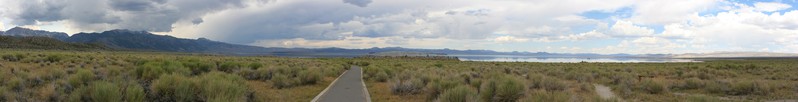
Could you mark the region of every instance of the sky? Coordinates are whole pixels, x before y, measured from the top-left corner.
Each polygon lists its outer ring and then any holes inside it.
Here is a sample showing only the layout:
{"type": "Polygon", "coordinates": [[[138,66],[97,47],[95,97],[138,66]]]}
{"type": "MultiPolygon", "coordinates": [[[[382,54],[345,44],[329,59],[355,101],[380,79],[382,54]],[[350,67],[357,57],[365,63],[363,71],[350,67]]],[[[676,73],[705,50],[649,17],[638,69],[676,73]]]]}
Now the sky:
{"type": "Polygon", "coordinates": [[[266,47],[317,48],[332,47],[351,48],[396,47],[440,49],[444,48],[465,50],[470,49],[480,49],[502,51],[553,52],[564,53],[600,53],[604,54],[621,53],[639,54],[660,53],[664,54],[720,52],[725,51],[780,52],[794,53],[798,51],[798,2],[794,0],[0,0],[0,29],[4,30],[19,26],[35,29],[64,32],[71,34],[82,32],[99,32],[115,29],[143,30],[165,35],[191,39],[202,38],[231,43],[266,47]]]}

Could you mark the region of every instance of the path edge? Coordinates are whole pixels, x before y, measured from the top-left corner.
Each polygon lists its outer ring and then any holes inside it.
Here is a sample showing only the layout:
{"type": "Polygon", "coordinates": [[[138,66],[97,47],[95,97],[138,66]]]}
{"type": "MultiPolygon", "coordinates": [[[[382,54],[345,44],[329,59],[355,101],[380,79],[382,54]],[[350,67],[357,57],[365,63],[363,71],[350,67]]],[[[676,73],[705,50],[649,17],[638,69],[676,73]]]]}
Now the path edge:
{"type": "MultiPolygon", "coordinates": [[[[327,91],[336,83],[338,79],[341,79],[339,78],[350,70],[347,70],[345,71],[338,76],[340,77],[337,77],[334,81],[329,84],[327,88],[326,88],[311,100],[310,102],[318,102],[318,99],[323,96],[324,96],[324,95],[326,92],[327,91]]],[[[362,74],[362,71],[361,72],[362,74]]]]}
{"type": "Polygon", "coordinates": [[[366,80],[362,78],[364,77],[363,70],[364,70],[362,66],[360,69],[361,69],[361,82],[363,86],[364,94],[365,92],[366,102],[372,102],[370,96],[368,89],[368,88],[365,83],[364,81],[366,80]]]}

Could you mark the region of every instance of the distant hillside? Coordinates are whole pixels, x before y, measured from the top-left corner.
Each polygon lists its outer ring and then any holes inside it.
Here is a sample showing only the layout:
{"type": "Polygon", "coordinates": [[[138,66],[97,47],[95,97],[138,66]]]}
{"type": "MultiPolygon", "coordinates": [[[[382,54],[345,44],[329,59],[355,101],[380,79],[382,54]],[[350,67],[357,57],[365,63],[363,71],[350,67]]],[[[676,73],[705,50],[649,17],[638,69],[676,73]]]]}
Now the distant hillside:
{"type": "Polygon", "coordinates": [[[66,40],[67,42],[90,43],[100,43],[112,48],[126,49],[147,50],[158,51],[181,52],[211,53],[234,54],[267,54],[267,49],[261,47],[231,44],[213,41],[204,38],[196,39],[186,39],[163,35],[156,35],[148,32],[142,31],[118,30],[112,30],[99,33],[79,33],[74,35],[66,40]]]}
{"type": "Polygon", "coordinates": [[[798,54],[794,53],[782,53],[762,52],[716,52],[712,53],[695,53],[679,54],[671,56],[671,58],[736,58],[755,57],[798,57],[798,54]]]}
{"type": "Polygon", "coordinates": [[[26,28],[19,27],[15,27],[13,28],[8,30],[2,33],[0,33],[0,35],[9,36],[16,36],[27,37],[34,36],[47,37],[56,39],[60,40],[64,40],[68,38],[69,37],[66,33],[58,32],[52,32],[41,30],[34,30],[26,28]]]}
{"type": "Polygon", "coordinates": [[[77,43],[70,43],[47,37],[27,36],[29,37],[13,36],[0,36],[0,48],[6,48],[29,49],[49,49],[72,50],[104,50],[109,49],[100,44],[77,43]]]}

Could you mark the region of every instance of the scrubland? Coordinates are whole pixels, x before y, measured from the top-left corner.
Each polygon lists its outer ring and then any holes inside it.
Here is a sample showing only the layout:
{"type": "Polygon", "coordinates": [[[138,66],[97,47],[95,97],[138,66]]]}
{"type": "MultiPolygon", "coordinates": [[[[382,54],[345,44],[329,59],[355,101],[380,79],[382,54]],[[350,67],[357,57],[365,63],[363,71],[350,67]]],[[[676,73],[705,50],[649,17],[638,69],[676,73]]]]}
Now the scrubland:
{"type": "Polygon", "coordinates": [[[27,50],[16,49],[1,49],[0,54],[0,90],[0,101],[68,101],[136,102],[149,101],[207,101],[212,102],[249,101],[304,102],[309,101],[326,87],[352,64],[364,67],[364,78],[372,100],[376,102],[420,102],[429,101],[452,102],[569,102],[640,101],[688,101],[692,102],[743,101],[763,101],[794,100],[798,98],[798,59],[709,60],[702,62],[660,63],[544,63],[522,62],[478,62],[447,60],[388,58],[295,58],[252,56],[229,56],[198,54],[152,52],[27,50]],[[615,98],[601,98],[593,85],[608,86],[615,98]]]}
{"type": "Polygon", "coordinates": [[[0,81],[0,97],[0,101],[30,101],[34,102],[49,101],[56,101],[79,102],[84,101],[109,102],[176,101],[180,102],[191,101],[223,102],[236,101],[240,102],[247,101],[263,102],[268,101],[289,102],[300,101],[309,101],[328,85],[336,77],[346,70],[347,64],[339,60],[327,59],[311,59],[268,57],[241,57],[176,53],[138,52],[80,51],[24,50],[16,50],[2,49],[0,53],[0,81]]]}
{"type": "Polygon", "coordinates": [[[364,70],[364,77],[373,100],[378,101],[430,101],[453,102],[512,102],[516,101],[527,102],[541,101],[546,102],[559,102],[563,101],[584,102],[627,101],[665,101],[669,102],[678,101],[701,102],[734,101],[764,101],[793,100],[798,98],[798,59],[759,59],[737,60],[708,60],[704,62],[662,63],[541,63],[519,62],[477,62],[442,60],[371,59],[355,59],[363,63],[368,63],[364,70]],[[612,98],[600,98],[593,85],[609,86],[616,97],[612,98]]]}

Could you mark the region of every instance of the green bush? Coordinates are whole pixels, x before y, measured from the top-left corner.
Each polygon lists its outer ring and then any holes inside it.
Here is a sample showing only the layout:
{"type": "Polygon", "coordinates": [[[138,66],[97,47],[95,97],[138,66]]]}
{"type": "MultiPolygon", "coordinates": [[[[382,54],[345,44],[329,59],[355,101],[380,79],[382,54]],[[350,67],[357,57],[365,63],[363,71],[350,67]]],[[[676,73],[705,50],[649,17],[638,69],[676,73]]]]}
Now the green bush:
{"type": "Polygon", "coordinates": [[[95,75],[92,71],[84,69],[82,69],[75,72],[77,73],[73,75],[68,78],[68,81],[70,85],[74,87],[78,87],[82,86],[87,85],[93,80],[95,79],[95,75]]]}
{"type": "Polygon", "coordinates": [[[430,96],[428,97],[432,99],[433,99],[445,91],[455,87],[459,86],[464,83],[457,80],[436,80],[431,82],[430,81],[428,92],[430,96]]]}
{"type": "Polygon", "coordinates": [[[63,58],[64,60],[64,56],[62,55],[48,55],[45,59],[46,61],[51,62],[58,62],[62,60],[63,58]]]}
{"type": "Polygon", "coordinates": [[[540,75],[530,75],[530,83],[529,87],[532,89],[543,89],[551,91],[559,91],[564,90],[567,86],[568,85],[564,83],[558,79],[544,76],[540,75]]]}
{"type": "Polygon", "coordinates": [[[115,84],[109,82],[103,81],[96,81],[98,82],[93,82],[91,86],[88,88],[91,88],[90,93],[90,94],[92,101],[99,102],[113,102],[122,101],[122,95],[120,92],[120,87],[115,84]]]}
{"type": "Polygon", "coordinates": [[[440,102],[467,102],[473,100],[475,100],[475,96],[476,94],[475,90],[467,86],[463,85],[453,88],[448,90],[441,94],[442,95],[438,98],[440,102]]]}
{"type": "Polygon", "coordinates": [[[653,80],[643,80],[645,81],[641,81],[640,85],[640,89],[650,94],[659,94],[665,91],[665,86],[662,84],[653,80]]]}
{"type": "Polygon", "coordinates": [[[254,70],[260,69],[259,68],[263,67],[263,64],[259,63],[251,63],[247,66],[251,69],[254,70]]]}
{"type": "Polygon", "coordinates": [[[250,69],[245,69],[237,72],[238,75],[243,77],[248,80],[258,80],[260,79],[258,75],[255,73],[256,72],[250,69]]]}
{"type": "Polygon", "coordinates": [[[159,101],[175,101],[182,102],[193,101],[197,101],[201,100],[196,96],[199,94],[199,89],[197,84],[190,78],[183,76],[185,75],[173,74],[168,74],[164,75],[155,80],[152,86],[153,93],[157,96],[159,101]]]}
{"type": "Polygon", "coordinates": [[[726,93],[729,95],[749,95],[753,94],[760,95],[766,95],[773,92],[774,91],[772,87],[768,84],[764,82],[754,81],[749,81],[745,80],[747,81],[740,81],[736,83],[732,84],[731,88],[733,88],[726,93]]]}
{"type": "Polygon", "coordinates": [[[497,88],[496,91],[496,97],[500,97],[498,101],[503,102],[514,102],[518,100],[522,95],[523,97],[526,88],[522,82],[516,79],[512,78],[505,78],[504,80],[499,83],[497,88]]]}
{"type": "Polygon", "coordinates": [[[70,102],[86,102],[91,101],[90,99],[90,95],[87,95],[89,91],[87,88],[82,87],[78,87],[71,92],[67,98],[67,101],[70,102]]]}
{"type": "Polygon", "coordinates": [[[131,84],[130,86],[129,84],[125,90],[125,98],[126,102],[144,102],[145,100],[145,95],[146,95],[145,91],[143,87],[137,84],[131,84]]]}
{"type": "Polygon", "coordinates": [[[6,87],[10,88],[16,91],[20,91],[24,89],[25,87],[25,80],[21,78],[17,77],[13,77],[5,83],[6,85],[6,87]]]}
{"type": "Polygon", "coordinates": [[[193,75],[197,75],[203,73],[209,72],[214,69],[214,65],[211,64],[206,62],[196,61],[191,61],[187,62],[184,62],[183,65],[191,70],[191,74],[193,75]]]}
{"type": "Polygon", "coordinates": [[[526,88],[525,87],[522,82],[518,80],[508,76],[504,77],[499,77],[490,81],[489,81],[481,86],[480,93],[480,97],[483,101],[496,102],[512,102],[516,101],[522,96],[523,96],[526,88]]]}
{"type": "Polygon", "coordinates": [[[280,73],[276,73],[271,80],[274,87],[279,89],[280,88],[288,88],[293,86],[294,84],[293,80],[287,76],[284,75],[280,73]]]}
{"type": "Polygon", "coordinates": [[[273,70],[272,69],[264,68],[260,68],[256,70],[253,72],[257,75],[258,79],[265,80],[269,80],[271,79],[273,74],[273,70]]]}
{"type": "Polygon", "coordinates": [[[188,75],[192,72],[191,70],[184,67],[180,62],[172,61],[148,61],[139,67],[135,70],[136,74],[142,79],[149,80],[157,79],[160,76],[166,74],[175,74],[188,75]]]}
{"type": "Polygon", "coordinates": [[[25,58],[26,58],[26,56],[22,54],[8,54],[4,55],[1,57],[5,60],[13,62],[20,61],[25,58]]]}
{"type": "Polygon", "coordinates": [[[223,62],[218,69],[219,71],[228,72],[234,72],[232,71],[237,70],[242,67],[242,65],[238,63],[234,62],[223,62]]]}
{"type": "Polygon", "coordinates": [[[387,73],[385,71],[381,71],[377,73],[373,78],[374,80],[379,82],[383,82],[387,81],[388,77],[389,77],[387,73]]]}
{"type": "Polygon", "coordinates": [[[211,102],[231,102],[229,101],[237,102],[241,102],[246,101],[246,94],[248,90],[244,78],[239,76],[225,73],[221,72],[211,72],[202,75],[199,80],[199,84],[201,85],[202,93],[204,101],[211,102]]]}
{"type": "Polygon", "coordinates": [[[686,80],[685,81],[685,82],[683,86],[684,89],[699,89],[704,87],[705,85],[705,84],[701,79],[695,78],[691,78],[686,80]]]}
{"type": "Polygon", "coordinates": [[[306,70],[304,70],[297,74],[297,76],[300,80],[300,83],[304,85],[310,85],[315,84],[321,81],[322,76],[320,72],[314,70],[308,69],[306,70]]]}
{"type": "MultiPolygon", "coordinates": [[[[420,79],[416,78],[410,78],[406,80],[395,79],[397,80],[389,85],[392,85],[390,86],[392,94],[401,95],[416,94],[421,92],[425,85],[424,84],[420,79]]],[[[436,83],[431,85],[433,85],[433,87],[440,87],[441,84],[436,83]]]]}

